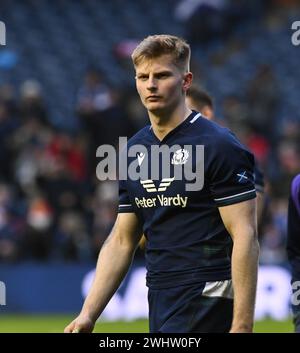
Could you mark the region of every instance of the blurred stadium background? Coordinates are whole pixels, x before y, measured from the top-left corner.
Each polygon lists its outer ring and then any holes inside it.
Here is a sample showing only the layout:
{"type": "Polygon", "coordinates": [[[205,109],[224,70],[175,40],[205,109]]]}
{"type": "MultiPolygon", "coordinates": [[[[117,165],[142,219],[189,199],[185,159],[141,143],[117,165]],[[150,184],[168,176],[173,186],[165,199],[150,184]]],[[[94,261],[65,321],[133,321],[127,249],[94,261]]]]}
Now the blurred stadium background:
{"type": "MultiPolygon", "coordinates": [[[[99,182],[95,172],[98,161],[95,155],[96,148],[103,143],[118,145],[118,136],[130,136],[149,121],[135,91],[130,55],[137,42],[149,34],[168,33],[185,37],[192,46],[192,69],[196,81],[213,95],[218,119],[233,130],[253,152],[265,174],[266,192],[263,221],[259,228],[261,255],[256,332],[292,332],[289,303],[290,298],[289,273],[285,250],[287,202],[291,178],[300,171],[300,125],[299,94],[300,90],[299,47],[291,45],[292,23],[300,18],[300,5],[298,0],[159,0],[0,0],[0,20],[6,24],[6,46],[0,46],[0,280],[6,284],[6,305],[0,305],[0,332],[59,332],[80,308],[91,278],[97,255],[115,219],[117,202],[117,183],[112,181],[99,182]]],[[[116,332],[147,332],[147,310],[143,260],[143,252],[139,249],[131,272],[107,309],[104,317],[107,323],[97,325],[97,331],[116,332]]]]}

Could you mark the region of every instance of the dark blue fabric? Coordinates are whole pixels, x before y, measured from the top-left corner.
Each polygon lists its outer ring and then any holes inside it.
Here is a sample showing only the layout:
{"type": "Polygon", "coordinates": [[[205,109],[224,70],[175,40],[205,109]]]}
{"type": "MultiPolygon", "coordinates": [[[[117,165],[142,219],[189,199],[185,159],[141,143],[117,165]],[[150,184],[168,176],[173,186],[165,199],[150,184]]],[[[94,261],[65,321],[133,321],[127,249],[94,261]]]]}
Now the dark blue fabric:
{"type": "Polygon", "coordinates": [[[180,286],[176,288],[166,289],[149,289],[148,297],[149,303],[149,329],[151,333],[206,333],[218,332],[220,333],[229,332],[231,326],[233,313],[233,300],[219,297],[206,297],[201,295],[206,283],[198,283],[200,284],[189,286],[180,286]]]}
{"type": "MultiPolygon", "coordinates": [[[[186,146],[191,146],[191,151],[188,162],[194,171],[201,162],[204,169],[204,183],[201,190],[193,191],[186,191],[186,185],[194,182],[186,179],[176,179],[174,170],[183,166],[170,164],[170,176],[175,178],[159,191],[164,175],[160,175],[158,180],[152,180],[148,174],[144,179],[120,181],[120,199],[119,212],[135,212],[140,220],[147,240],[146,251],[147,286],[153,288],[170,288],[179,285],[227,279],[231,278],[231,256],[232,240],[221,219],[218,207],[225,206],[251,199],[256,196],[254,181],[254,157],[236,138],[230,131],[200,116],[197,112],[193,112],[189,117],[164,137],[160,142],[148,125],[128,141],[128,148],[138,145],[142,146],[150,157],[152,152],[152,146],[178,146],[182,149],[186,146]],[[204,165],[201,159],[197,160],[196,149],[199,145],[204,146],[204,165]],[[161,199],[166,200],[177,200],[170,204],[161,203],[161,199]],[[186,200],[186,204],[178,204],[177,197],[186,200]]],[[[137,161],[137,157],[123,156],[122,161],[126,158],[128,166],[137,161]]],[[[151,173],[151,158],[145,158],[142,163],[147,165],[151,173]]],[[[163,162],[159,160],[161,172],[163,162]]],[[[174,159],[174,154],[169,157],[174,159]]]]}

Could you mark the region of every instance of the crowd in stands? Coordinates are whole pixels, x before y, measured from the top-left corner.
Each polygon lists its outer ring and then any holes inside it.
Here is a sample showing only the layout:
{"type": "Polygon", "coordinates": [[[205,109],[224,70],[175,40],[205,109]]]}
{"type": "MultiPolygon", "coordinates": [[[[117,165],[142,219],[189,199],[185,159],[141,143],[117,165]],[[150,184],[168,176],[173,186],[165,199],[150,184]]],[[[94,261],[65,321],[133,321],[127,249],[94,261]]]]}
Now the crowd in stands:
{"type": "MultiPolygon", "coordinates": [[[[77,122],[76,129],[62,128],[55,124],[45,96],[43,84],[35,79],[27,79],[17,85],[0,80],[0,263],[16,263],[24,261],[56,262],[94,262],[115,220],[118,200],[118,181],[99,181],[96,176],[96,167],[100,160],[96,156],[97,147],[103,144],[110,144],[118,148],[118,136],[130,137],[148,122],[146,113],[133,86],[121,87],[112,84],[107,78],[107,73],[93,65],[87,68],[80,84],[74,88],[74,103],[72,109],[77,122]]],[[[217,116],[220,123],[232,129],[254,154],[265,176],[265,201],[262,222],[259,227],[259,238],[261,246],[261,262],[265,264],[286,264],[285,248],[288,194],[292,177],[300,171],[300,121],[296,119],[277,120],[273,119],[285,104],[282,87],[271,64],[267,62],[256,67],[255,75],[247,80],[247,88],[242,92],[233,91],[217,98],[218,111],[217,116]]],[[[196,53],[222,32],[221,41],[227,41],[236,28],[247,15],[233,0],[233,12],[223,17],[222,1],[215,1],[213,8],[203,1],[186,13],[180,12],[180,0],[176,13],[181,15],[180,21],[191,19],[187,30],[188,36],[196,53]],[[195,28],[205,22],[192,20],[195,13],[206,18],[208,13],[215,19],[213,28],[207,27],[208,34],[202,37],[195,36],[195,28]]],[[[126,45],[112,46],[123,70],[128,70],[128,56],[135,42],[130,42],[126,45]]],[[[201,70],[195,75],[197,83],[206,88],[210,75],[209,71],[202,79],[201,70]]],[[[295,1],[265,1],[289,8],[299,6],[295,1]]],[[[215,58],[217,66],[222,65],[218,59],[222,49],[217,45],[215,58]]],[[[201,65],[196,55],[194,62],[195,73],[201,65]]],[[[223,46],[223,57],[228,55],[228,47],[223,46]]],[[[143,257],[143,250],[138,250],[138,256],[143,257]]],[[[243,51],[243,45],[237,49],[243,51]]],[[[271,15],[267,11],[266,18],[271,15]]]]}

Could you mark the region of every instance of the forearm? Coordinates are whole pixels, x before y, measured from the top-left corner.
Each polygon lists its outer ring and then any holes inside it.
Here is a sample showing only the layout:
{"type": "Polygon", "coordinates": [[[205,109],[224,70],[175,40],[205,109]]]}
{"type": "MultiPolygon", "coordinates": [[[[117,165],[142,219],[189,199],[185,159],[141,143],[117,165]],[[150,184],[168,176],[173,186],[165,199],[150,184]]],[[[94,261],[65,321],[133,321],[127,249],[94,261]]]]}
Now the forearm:
{"type": "Polygon", "coordinates": [[[250,228],[250,229],[237,237],[234,242],[232,257],[232,276],[234,292],[234,312],[231,332],[252,332],[253,326],[255,302],[257,278],[258,264],[259,247],[255,231],[250,228]]]}
{"type": "Polygon", "coordinates": [[[90,291],[86,299],[82,309],[81,314],[89,317],[95,322],[104,309],[111,298],[119,286],[122,280],[126,274],[131,264],[135,249],[127,245],[120,242],[116,236],[115,238],[108,239],[101,249],[98,259],[95,278],[90,291]]]}

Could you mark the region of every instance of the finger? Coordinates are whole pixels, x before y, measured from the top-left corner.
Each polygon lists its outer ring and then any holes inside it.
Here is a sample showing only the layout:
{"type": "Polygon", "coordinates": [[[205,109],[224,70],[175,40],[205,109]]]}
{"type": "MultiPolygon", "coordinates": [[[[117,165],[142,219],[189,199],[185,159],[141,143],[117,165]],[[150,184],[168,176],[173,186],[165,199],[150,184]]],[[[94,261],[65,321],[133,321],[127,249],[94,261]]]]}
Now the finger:
{"type": "Polygon", "coordinates": [[[73,329],[74,326],[72,325],[68,325],[66,328],[65,326],[64,333],[72,333],[73,329]]]}

